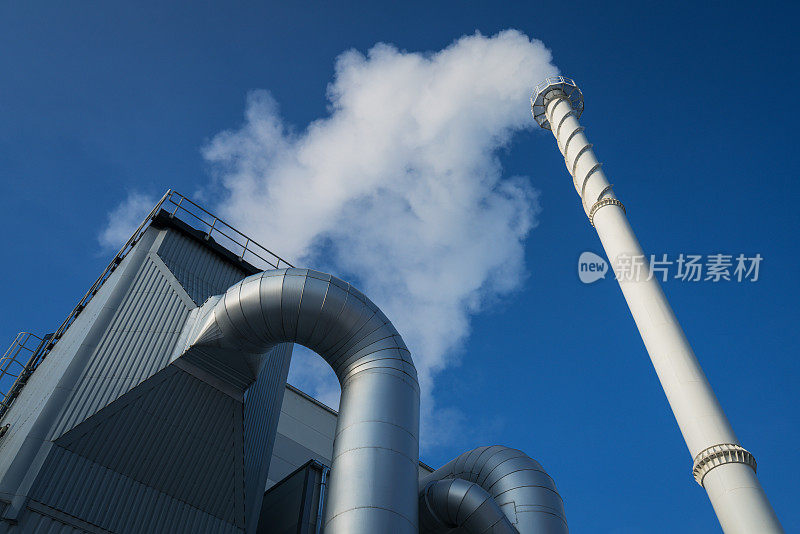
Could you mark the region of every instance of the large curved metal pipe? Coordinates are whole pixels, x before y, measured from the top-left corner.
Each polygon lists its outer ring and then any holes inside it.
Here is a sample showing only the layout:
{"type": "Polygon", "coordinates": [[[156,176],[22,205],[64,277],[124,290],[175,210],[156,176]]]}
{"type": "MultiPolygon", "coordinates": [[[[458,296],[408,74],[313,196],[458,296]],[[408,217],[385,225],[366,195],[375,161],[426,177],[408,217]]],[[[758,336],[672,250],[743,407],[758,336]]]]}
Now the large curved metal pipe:
{"type": "Polygon", "coordinates": [[[429,482],[420,493],[420,534],[445,534],[457,529],[466,534],[519,534],[488,492],[475,483],[456,478],[429,482]]]}
{"type": "MultiPolygon", "coordinates": [[[[419,483],[421,494],[432,482],[450,479],[462,479],[479,485],[491,496],[517,531],[521,534],[569,534],[562,500],[556,489],[553,479],[547,474],[539,463],[530,458],[522,451],[502,446],[490,446],[477,448],[464,453],[432,473],[421,478],[419,483]]],[[[430,498],[442,500],[446,494],[429,493],[430,498]]],[[[437,510],[444,505],[440,502],[435,505],[437,510]]]]}
{"type": "Polygon", "coordinates": [[[325,517],[325,532],[329,534],[418,533],[418,467],[419,389],[416,371],[407,348],[397,331],[382,312],[367,298],[352,286],[330,275],[303,269],[282,269],[253,275],[232,286],[223,296],[208,301],[200,311],[200,325],[187,352],[198,351],[204,360],[215,359],[223,367],[235,368],[244,359],[252,369],[270,348],[282,342],[299,343],[317,352],[331,365],[339,380],[342,388],[330,477],[330,488],[325,517]]]}

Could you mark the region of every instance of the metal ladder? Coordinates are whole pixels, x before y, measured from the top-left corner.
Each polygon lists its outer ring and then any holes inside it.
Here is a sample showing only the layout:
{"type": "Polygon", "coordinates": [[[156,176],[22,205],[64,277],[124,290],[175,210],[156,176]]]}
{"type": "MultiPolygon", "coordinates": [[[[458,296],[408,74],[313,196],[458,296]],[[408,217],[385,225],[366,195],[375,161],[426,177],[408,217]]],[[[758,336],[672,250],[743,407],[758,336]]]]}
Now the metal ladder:
{"type": "MultiPolygon", "coordinates": [[[[11,405],[17,397],[37,365],[44,348],[53,335],[52,333],[41,337],[29,332],[20,332],[0,360],[0,398],[0,420],[6,414],[11,405]],[[27,354],[27,360],[23,361],[27,354]]],[[[0,438],[4,432],[0,427],[0,438]]]]}

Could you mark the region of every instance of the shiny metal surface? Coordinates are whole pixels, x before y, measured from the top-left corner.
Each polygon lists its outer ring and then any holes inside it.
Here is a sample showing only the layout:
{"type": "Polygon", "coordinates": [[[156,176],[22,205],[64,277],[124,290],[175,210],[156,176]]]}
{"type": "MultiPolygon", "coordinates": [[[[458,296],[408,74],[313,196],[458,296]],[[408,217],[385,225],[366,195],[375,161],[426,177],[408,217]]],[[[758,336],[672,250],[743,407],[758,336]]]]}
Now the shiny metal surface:
{"type": "MultiPolygon", "coordinates": [[[[430,483],[451,479],[461,479],[478,485],[490,495],[509,521],[520,534],[568,534],[568,529],[562,500],[551,477],[545,472],[541,465],[521,451],[502,446],[480,447],[464,453],[429,475],[420,479],[421,498],[427,493],[427,499],[435,503],[435,510],[441,510],[445,505],[442,501],[452,502],[455,498],[441,490],[428,490],[430,483]]],[[[456,486],[453,491],[464,486],[456,486]]]]}
{"type": "Polygon", "coordinates": [[[420,534],[448,533],[456,527],[466,534],[518,534],[516,530],[489,493],[477,484],[459,478],[434,481],[429,483],[421,490],[419,502],[420,516],[420,534]]]}
{"type": "Polygon", "coordinates": [[[330,364],[340,381],[342,390],[325,516],[325,534],[390,532],[416,534],[418,530],[418,473],[419,391],[416,372],[409,352],[397,331],[382,312],[366,297],[350,285],[332,276],[307,269],[280,269],[253,275],[234,285],[222,297],[209,299],[198,312],[198,327],[182,357],[240,380],[252,377],[263,354],[278,343],[296,342],[316,351],[330,364]]]}

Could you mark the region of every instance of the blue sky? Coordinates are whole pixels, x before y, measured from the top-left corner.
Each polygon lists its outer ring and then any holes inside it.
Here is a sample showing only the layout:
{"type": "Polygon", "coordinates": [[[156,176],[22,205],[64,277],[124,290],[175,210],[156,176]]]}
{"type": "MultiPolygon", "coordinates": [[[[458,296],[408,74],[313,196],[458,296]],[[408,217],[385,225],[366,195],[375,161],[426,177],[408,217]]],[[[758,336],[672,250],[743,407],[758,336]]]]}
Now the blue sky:
{"type": "MultiPolygon", "coordinates": [[[[798,84],[795,31],[796,7],[780,4],[664,5],[575,3],[523,3],[501,6],[488,3],[321,4],[166,3],[102,4],[78,10],[64,2],[0,6],[0,199],[7,252],[2,268],[7,305],[0,313],[0,339],[11,340],[18,330],[53,331],[110,259],[96,240],[109,212],[133,190],[157,197],[168,186],[189,194],[210,182],[210,168],[201,151],[219,132],[240,126],[247,92],[266,88],[278,104],[284,121],[298,131],[329,113],[326,88],[333,78],[335,58],[352,47],[364,53],[379,41],[410,51],[438,51],[463,35],[514,28],[545,43],[562,72],[577,79],[587,98],[582,121],[646,251],[658,254],[761,254],[764,258],[757,283],[666,282],[665,291],[740,439],[759,461],[759,476],[787,532],[800,530],[795,479],[799,471],[800,413],[795,385],[800,377],[796,328],[800,295],[797,245],[798,152],[793,141],[797,113],[791,93],[798,84]]],[[[538,225],[525,239],[526,276],[517,290],[487,304],[471,321],[471,335],[457,352],[461,365],[448,367],[436,380],[436,400],[464,434],[425,450],[422,460],[435,466],[474,446],[497,443],[521,448],[542,463],[557,481],[572,532],[713,532],[719,529],[705,494],[690,478],[691,461],[621,294],[611,279],[584,286],[576,277],[577,257],[585,250],[603,252],[587,221],[550,133],[533,129],[517,133],[500,155],[504,176],[526,175],[539,193],[538,225]]]]}

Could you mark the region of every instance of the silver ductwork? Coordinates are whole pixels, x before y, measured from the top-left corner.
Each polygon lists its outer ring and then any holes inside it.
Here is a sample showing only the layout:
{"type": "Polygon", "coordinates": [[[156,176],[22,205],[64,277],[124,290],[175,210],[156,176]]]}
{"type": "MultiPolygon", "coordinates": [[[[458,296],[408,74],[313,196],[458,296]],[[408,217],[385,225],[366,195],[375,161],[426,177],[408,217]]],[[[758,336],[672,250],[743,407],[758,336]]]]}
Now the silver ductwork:
{"type": "MultiPolygon", "coordinates": [[[[478,447],[464,453],[432,473],[420,479],[421,526],[432,525],[431,529],[423,532],[437,532],[435,518],[441,523],[461,517],[466,522],[482,522],[497,526],[498,530],[485,532],[508,532],[502,525],[491,521],[492,507],[475,508],[475,513],[487,514],[482,518],[463,518],[457,509],[459,492],[466,498],[464,481],[478,485],[490,496],[519,534],[568,534],[568,529],[562,501],[553,481],[538,462],[534,461],[521,451],[502,446],[478,447]],[[446,481],[455,478],[453,485],[447,488],[433,485],[436,481],[446,481]],[[454,505],[457,512],[452,512],[454,505]],[[447,520],[442,516],[447,513],[447,520]]],[[[478,498],[477,492],[470,500],[468,506],[473,507],[478,498]]]]}
{"type": "Polygon", "coordinates": [[[394,326],[372,302],[352,286],[332,276],[307,269],[284,269],[265,272],[249,277],[234,285],[223,296],[210,298],[197,313],[197,325],[181,358],[235,384],[246,384],[255,373],[263,354],[279,343],[290,342],[299,343],[318,353],[331,365],[342,387],[324,524],[326,534],[418,533],[418,473],[419,389],[416,372],[409,351],[394,326]]]}
{"type": "Polygon", "coordinates": [[[419,503],[420,513],[420,534],[445,534],[457,529],[466,534],[519,534],[489,493],[477,484],[459,478],[431,481],[421,490],[419,503]]]}

